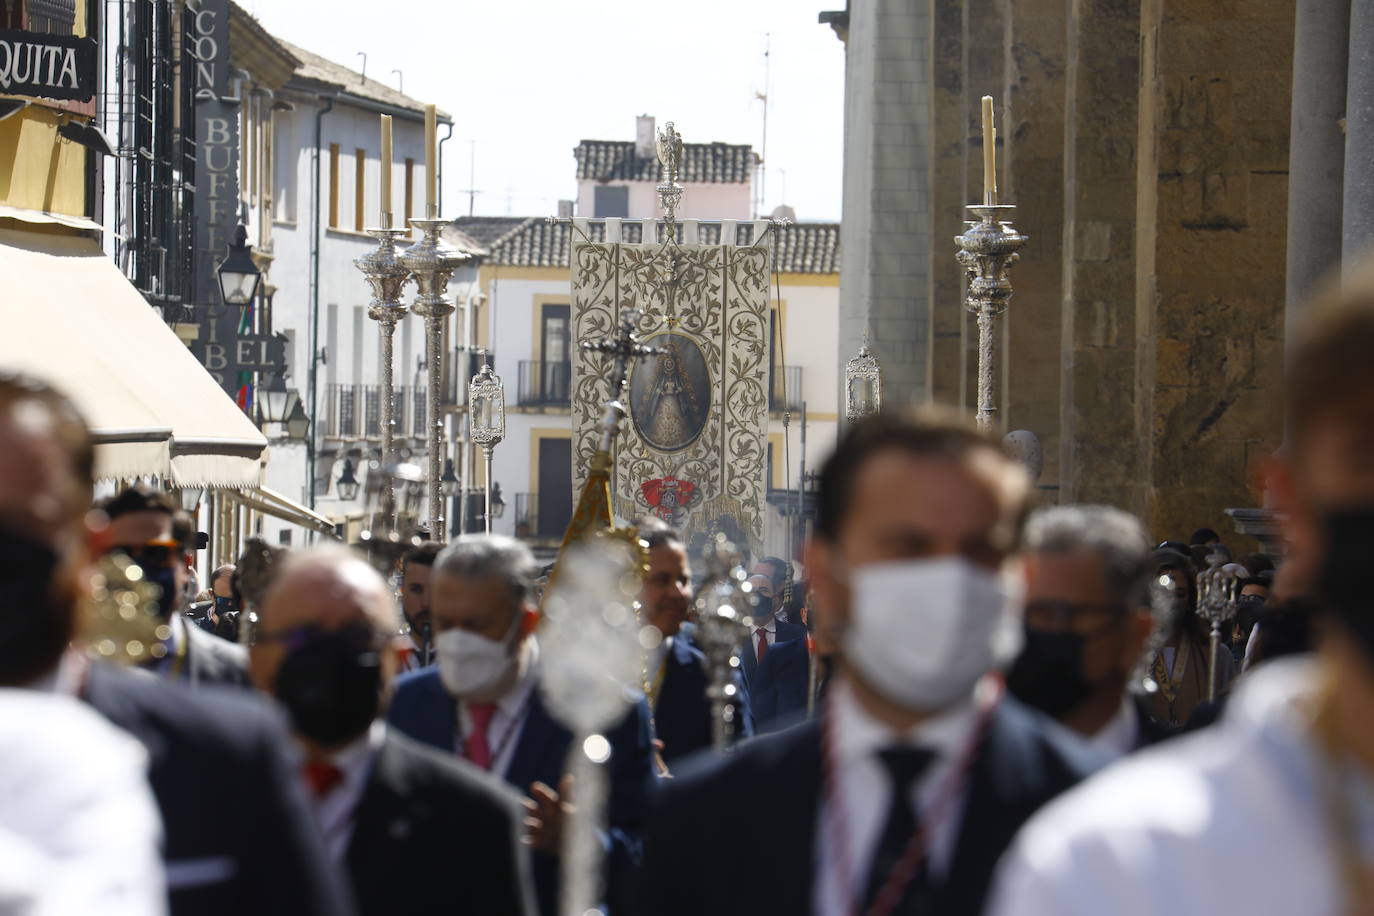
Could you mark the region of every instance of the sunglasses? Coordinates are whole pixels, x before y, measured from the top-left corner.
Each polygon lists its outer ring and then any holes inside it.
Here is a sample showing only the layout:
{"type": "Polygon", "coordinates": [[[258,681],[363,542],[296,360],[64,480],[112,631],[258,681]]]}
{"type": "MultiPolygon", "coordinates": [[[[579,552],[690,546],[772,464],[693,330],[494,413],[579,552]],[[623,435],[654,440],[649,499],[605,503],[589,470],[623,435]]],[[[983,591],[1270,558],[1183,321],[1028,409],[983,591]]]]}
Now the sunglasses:
{"type": "Polygon", "coordinates": [[[184,551],[178,542],[167,540],[165,541],[154,541],[139,545],[120,545],[112,547],[106,551],[107,555],[124,555],[141,567],[173,566],[180,562],[184,551]]]}

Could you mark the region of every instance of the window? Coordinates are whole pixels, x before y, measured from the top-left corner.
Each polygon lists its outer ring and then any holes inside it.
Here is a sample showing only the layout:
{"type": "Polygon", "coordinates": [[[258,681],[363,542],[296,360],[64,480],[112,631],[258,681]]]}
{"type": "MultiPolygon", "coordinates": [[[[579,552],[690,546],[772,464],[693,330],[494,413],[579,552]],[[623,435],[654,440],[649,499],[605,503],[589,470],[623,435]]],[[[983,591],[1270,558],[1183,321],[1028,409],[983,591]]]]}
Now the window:
{"type": "Polygon", "coordinates": [[[405,161],[404,176],[404,198],[403,209],[405,222],[403,228],[410,227],[410,221],[413,217],[413,193],[414,171],[414,160],[408,157],[405,161]]]}
{"type": "Polygon", "coordinates": [[[570,306],[565,304],[546,304],[541,307],[541,402],[546,403],[566,403],[569,399],[571,361],[570,356],[570,306]]]}
{"type": "Polygon", "coordinates": [[[363,231],[365,224],[365,178],[366,154],[363,149],[355,149],[355,156],[354,221],[354,229],[359,232],[363,231]]]}
{"type": "Polygon", "coordinates": [[[629,218],[628,197],[629,188],[625,186],[612,187],[608,186],[596,186],[594,190],[594,218],[629,218]]]}
{"type": "Polygon", "coordinates": [[[329,219],[328,224],[330,228],[338,228],[339,224],[339,160],[340,150],[338,144],[330,144],[329,151],[329,219]]]}
{"type": "Polygon", "coordinates": [[[10,15],[16,15],[27,5],[27,29],[33,32],[71,36],[75,27],[76,6],[75,0],[28,0],[5,4],[13,7],[15,11],[10,15]]]}
{"type": "Polygon", "coordinates": [[[273,180],[274,216],[277,220],[292,222],[296,221],[296,165],[294,135],[294,121],[291,112],[279,111],[274,114],[273,166],[274,176],[273,180]]]}

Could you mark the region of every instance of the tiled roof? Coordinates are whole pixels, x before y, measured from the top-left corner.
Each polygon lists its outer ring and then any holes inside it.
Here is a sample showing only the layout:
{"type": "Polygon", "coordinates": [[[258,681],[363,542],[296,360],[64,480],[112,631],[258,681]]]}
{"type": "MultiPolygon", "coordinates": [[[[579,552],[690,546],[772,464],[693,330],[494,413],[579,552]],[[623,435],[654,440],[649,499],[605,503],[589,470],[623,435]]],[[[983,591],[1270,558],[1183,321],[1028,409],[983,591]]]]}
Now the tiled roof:
{"type": "MultiPolygon", "coordinates": [[[[621,180],[659,182],[662,178],[662,168],[656,156],[644,157],[637,155],[634,141],[583,140],[575,149],[578,179],[605,181],[621,180]]],[[[706,144],[684,143],[682,167],[678,179],[684,183],[744,183],[749,181],[757,161],[749,145],[733,145],[717,142],[706,144]]]]}
{"type": "MultiPolygon", "coordinates": [[[[357,71],[334,62],[278,38],[279,43],[300,60],[301,64],[296,70],[296,77],[337,86],[346,93],[388,106],[423,113],[426,103],[414,99],[381,82],[365,77],[357,71]]],[[[440,111],[440,120],[448,121],[449,116],[440,111]]]]}
{"type": "MultiPolygon", "coordinates": [[[[491,252],[484,263],[499,266],[568,268],[573,227],[567,222],[551,222],[541,217],[462,217],[454,221],[454,227],[491,252]]],[[[830,274],[839,272],[839,225],[835,223],[796,223],[775,227],[777,235],[775,269],[784,273],[830,274]]],[[[702,222],[698,231],[701,244],[720,244],[721,223],[702,222]]],[[[638,243],[643,240],[644,223],[628,220],[622,226],[624,242],[638,243]]],[[[605,225],[600,220],[588,224],[588,235],[594,241],[605,240],[605,225]]],[[[742,222],[737,225],[736,244],[748,244],[753,224],[742,222]]]]}

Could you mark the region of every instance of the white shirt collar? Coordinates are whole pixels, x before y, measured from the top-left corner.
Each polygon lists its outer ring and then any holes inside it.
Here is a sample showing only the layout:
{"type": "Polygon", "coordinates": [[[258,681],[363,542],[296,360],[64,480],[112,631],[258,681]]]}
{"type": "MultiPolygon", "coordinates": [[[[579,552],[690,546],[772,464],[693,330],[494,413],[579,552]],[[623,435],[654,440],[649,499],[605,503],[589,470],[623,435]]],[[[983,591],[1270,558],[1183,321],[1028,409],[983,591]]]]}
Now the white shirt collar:
{"type": "Polygon", "coordinates": [[[978,709],[996,692],[996,684],[990,679],[982,679],[969,697],[906,731],[896,731],[870,716],[855,697],[852,685],[843,677],[836,682],[832,695],[836,750],[842,761],[871,756],[887,747],[904,744],[929,750],[943,759],[960,752],[976,723],[978,709]]]}
{"type": "Polygon", "coordinates": [[[1134,750],[1139,736],[1139,713],[1130,694],[1123,693],[1121,703],[1116,713],[1102,728],[1088,739],[1088,745],[1115,757],[1123,756],[1134,750]]]}
{"type": "Polygon", "coordinates": [[[776,635],[777,624],[775,615],[770,615],[766,623],[759,627],[755,626],[755,634],[760,629],[762,629],[770,635],[776,635]]]}

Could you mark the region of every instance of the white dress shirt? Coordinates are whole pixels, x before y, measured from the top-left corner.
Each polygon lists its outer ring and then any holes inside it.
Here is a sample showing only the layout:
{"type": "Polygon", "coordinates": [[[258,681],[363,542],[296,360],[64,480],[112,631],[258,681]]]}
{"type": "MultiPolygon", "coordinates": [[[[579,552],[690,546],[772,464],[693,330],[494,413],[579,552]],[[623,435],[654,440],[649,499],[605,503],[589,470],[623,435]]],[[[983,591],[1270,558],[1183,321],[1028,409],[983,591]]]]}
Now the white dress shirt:
{"type": "Polygon", "coordinates": [[[146,778],[147,756],[142,746],[74,698],[28,689],[0,689],[0,838],[0,912],[49,916],[98,912],[104,916],[155,916],[166,912],[166,887],[160,853],[161,821],[146,778]]]}
{"type": "Polygon", "coordinates": [[[1114,760],[1125,756],[1135,750],[1140,731],[1139,712],[1130,694],[1123,694],[1121,702],[1113,717],[1091,736],[1086,736],[1052,719],[1046,717],[1052,729],[1078,743],[1088,744],[1106,759],[1114,760]]]}
{"type": "Polygon", "coordinates": [[[911,802],[928,832],[926,867],[930,876],[939,877],[946,873],[954,850],[964,806],[964,787],[954,785],[963,754],[974,736],[979,710],[996,696],[996,685],[990,681],[981,682],[974,696],[908,732],[898,733],[869,716],[855,697],[851,686],[842,678],[836,681],[827,699],[835,780],[834,797],[822,797],[814,857],[818,866],[812,894],[813,912],[826,916],[851,913],[866,888],[868,875],[891,805],[891,780],[877,753],[896,744],[922,748],[937,755],[912,788],[911,802]],[[943,806],[939,821],[925,824],[925,820],[943,806]],[[958,795],[944,799],[953,787],[958,795]]]}
{"type": "MultiPolygon", "coordinates": [[[[488,724],[487,735],[488,746],[493,756],[490,773],[504,776],[513,758],[538,681],[539,650],[536,636],[530,635],[521,648],[520,672],[513,686],[496,701],[496,710],[488,724]]],[[[472,732],[474,724],[466,702],[460,701],[458,705],[458,720],[455,738],[455,751],[462,757],[467,738],[472,732]]]]}
{"type": "Polygon", "coordinates": [[[385,739],[386,727],[384,720],[375,720],[367,733],[331,756],[328,761],[342,772],[342,781],[321,798],[317,798],[307,789],[317,824],[329,855],[334,862],[341,865],[344,861],[353,832],[356,810],[365,789],[376,755],[385,739]]]}
{"type": "MultiPolygon", "coordinates": [[[[1274,661],[1248,675],[1232,697],[1223,721],[1198,733],[1149,748],[1117,764],[1051,803],[1029,822],[1003,860],[988,912],[992,916],[1213,916],[1230,912],[1250,916],[1339,916],[1347,912],[1334,831],[1322,790],[1323,770],[1311,731],[1311,701],[1321,676],[1312,661],[1297,659],[1274,661]]],[[[1374,861],[1374,781],[1351,765],[1342,771],[1343,800],[1365,862],[1374,861]]]]}

